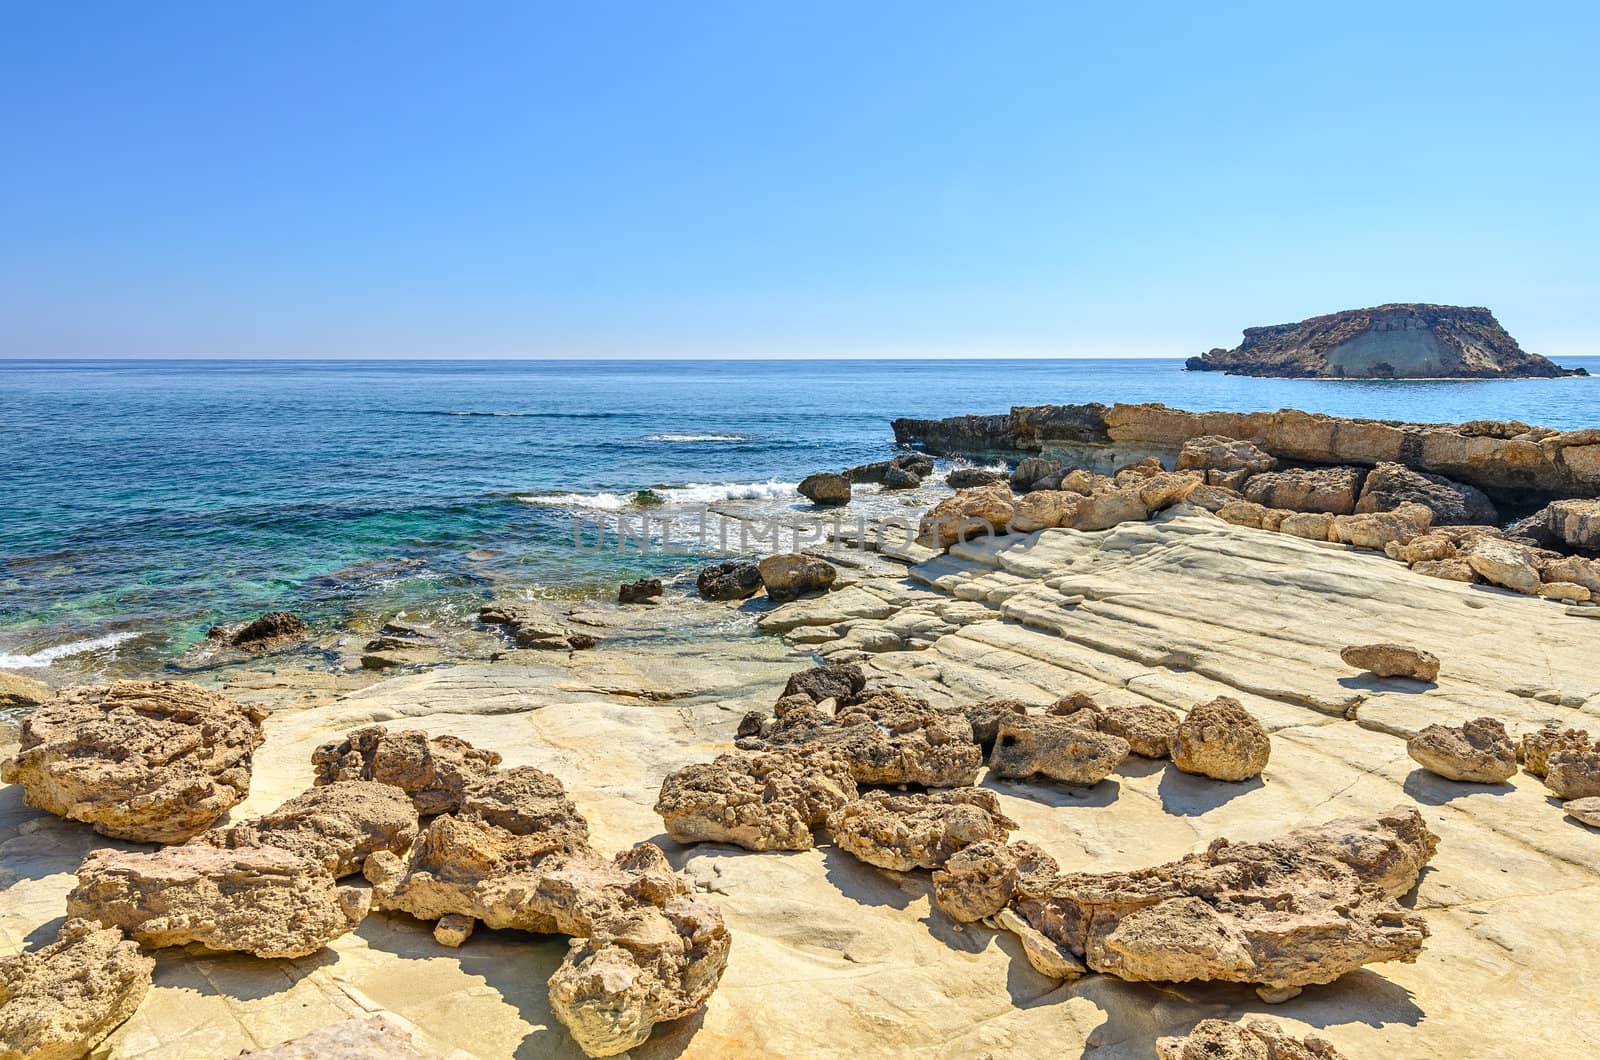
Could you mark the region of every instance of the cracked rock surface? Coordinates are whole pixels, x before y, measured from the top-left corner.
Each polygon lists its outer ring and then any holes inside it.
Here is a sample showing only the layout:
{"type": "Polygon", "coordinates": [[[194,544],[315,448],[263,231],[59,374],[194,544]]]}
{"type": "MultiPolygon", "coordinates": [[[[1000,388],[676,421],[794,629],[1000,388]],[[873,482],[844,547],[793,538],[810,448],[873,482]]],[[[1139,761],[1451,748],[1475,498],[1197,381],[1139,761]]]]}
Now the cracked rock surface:
{"type": "Polygon", "coordinates": [[[79,918],[64,921],[53,942],[36,950],[0,959],[0,1056],[10,1060],[75,1060],[88,1055],[104,1038],[133,1014],[151,988],[154,962],[120,932],[79,918]]]}
{"type": "Polygon", "coordinates": [[[973,844],[988,840],[1004,843],[1007,833],[1017,825],[1002,813],[996,794],[988,789],[966,787],[920,794],[871,791],[830,814],[827,824],[836,847],[875,867],[899,871],[942,868],[954,854],[973,844]]]}
{"type": "Polygon", "coordinates": [[[669,835],[679,842],[727,842],[755,851],[808,849],[813,845],[812,828],[823,824],[829,814],[857,796],[857,788],[847,761],[827,751],[801,754],[757,752],[719,755],[713,762],[688,766],[669,774],[663,782],[656,806],[669,835]]]}
{"type": "Polygon", "coordinates": [[[201,833],[192,842],[227,849],[239,849],[266,846],[281,848],[309,859],[337,878],[360,871],[367,857],[378,849],[403,854],[418,834],[418,819],[409,797],[398,787],[372,781],[350,780],[312,788],[259,819],[201,833]]]}

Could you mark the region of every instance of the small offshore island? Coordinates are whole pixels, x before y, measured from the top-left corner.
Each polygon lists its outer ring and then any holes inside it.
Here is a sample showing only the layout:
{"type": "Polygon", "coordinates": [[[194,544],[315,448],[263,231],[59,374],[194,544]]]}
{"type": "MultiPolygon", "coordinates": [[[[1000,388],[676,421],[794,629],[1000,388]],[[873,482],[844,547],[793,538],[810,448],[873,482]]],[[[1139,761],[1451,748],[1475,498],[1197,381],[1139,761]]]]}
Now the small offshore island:
{"type": "Polygon", "coordinates": [[[1218,348],[1186,361],[1187,371],[1222,371],[1233,375],[1335,379],[1527,378],[1587,375],[1586,369],[1565,370],[1541,355],[1525,352],[1487,308],[1421,304],[1387,304],[1376,307],[1338,312],[1294,323],[1245,329],[1242,345],[1230,350],[1218,348]]]}
{"type": "Polygon", "coordinates": [[[840,1056],[1231,1058],[1594,1056],[1600,1025],[1582,1004],[1557,1021],[1527,1002],[1600,979],[1600,955],[1579,935],[1600,896],[1600,430],[1556,431],[1514,422],[1419,425],[1303,413],[1196,413],[1154,405],[1075,405],[894,424],[907,450],[879,463],[811,475],[795,513],[839,512],[874,498],[917,497],[912,540],[885,531],[627,584],[609,601],[495,600],[460,628],[424,627],[395,614],[378,630],[315,631],[285,613],[215,630],[213,667],[66,690],[0,674],[0,690],[24,718],[2,747],[0,929],[17,955],[0,964],[0,1056],[137,1057],[840,1056]]]}

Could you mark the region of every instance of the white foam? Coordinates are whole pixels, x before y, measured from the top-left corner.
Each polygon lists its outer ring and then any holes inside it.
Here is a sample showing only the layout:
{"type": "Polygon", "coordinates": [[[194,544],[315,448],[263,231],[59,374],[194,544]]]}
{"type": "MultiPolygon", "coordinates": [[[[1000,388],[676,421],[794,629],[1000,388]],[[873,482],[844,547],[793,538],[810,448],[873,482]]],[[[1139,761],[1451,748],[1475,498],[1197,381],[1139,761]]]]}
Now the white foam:
{"type": "Polygon", "coordinates": [[[113,647],[138,635],[138,632],[124,631],[70,642],[43,649],[30,655],[0,654],[0,669],[17,669],[46,667],[59,659],[92,651],[113,647]]]}
{"type": "Polygon", "coordinates": [[[594,494],[570,493],[550,495],[519,495],[516,499],[525,504],[560,507],[585,508],[605,510],[619,510],[630,506],[633,502],[633,496],[618,493],[603,492],[594,494]]]}
{"type": "MultiPolygon", "coordinates": [[[[781,499],[798,496],[797,484],[773,479],[765,482],[745,483],[694,483],[673,487],[658,487],[648,490],[668,505],[700,505],[729,500],[756,500],[781,499]]],[[[626,509],[636,505],[636,495],[632,493],[598,492],[593,494],[573,493],[538,495],[520,495],[515,499],[526,504],[611,511],[626,509]]]]}
{"type": "Polygon", "coordinates": [[[738,442],[751,440],[750,435],[734,434],[659,433],[644,436],[643,441],[681,443],[712,442],[738,442]]]}

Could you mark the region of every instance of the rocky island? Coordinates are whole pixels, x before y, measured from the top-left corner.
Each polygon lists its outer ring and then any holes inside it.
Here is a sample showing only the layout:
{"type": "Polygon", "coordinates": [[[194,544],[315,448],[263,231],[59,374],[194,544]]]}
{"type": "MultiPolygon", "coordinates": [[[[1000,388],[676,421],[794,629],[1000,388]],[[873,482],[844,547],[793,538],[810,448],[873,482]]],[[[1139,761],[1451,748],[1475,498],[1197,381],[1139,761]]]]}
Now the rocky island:
{"type": "Polygon", "coordinates": [[[1585,369],[1566,370],[1541,355],[1525,352],[1487,308],[1421,304],[1390,304],[1369,308],[1343,311],[1288,324],[1246,328],[1243,342],[1233,350],[1217,348],[1186,361],[1187,371],[1221,371],[1234,375],[1337,379],[1486,378],[1555,377],[1586,373],[1585,369]]]}

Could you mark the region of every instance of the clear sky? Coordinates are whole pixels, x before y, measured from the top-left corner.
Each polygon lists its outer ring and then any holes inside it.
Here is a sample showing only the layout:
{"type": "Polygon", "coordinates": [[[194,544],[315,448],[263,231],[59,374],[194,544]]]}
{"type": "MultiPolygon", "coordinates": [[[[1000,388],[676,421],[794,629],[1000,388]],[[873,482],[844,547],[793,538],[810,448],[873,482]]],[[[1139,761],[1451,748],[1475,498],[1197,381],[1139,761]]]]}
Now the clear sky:
{"type": "Polygon", "coordinates": [[[1600,6],[1592,3],[971,3],[805,2],[563,3],[26,3],[0,6],[0,356],[1183,356],[1237,342],[1239,329],[1391,300],[1489,305],[1526,348],[1554,356],[1600,353],[1600,6]]]}

